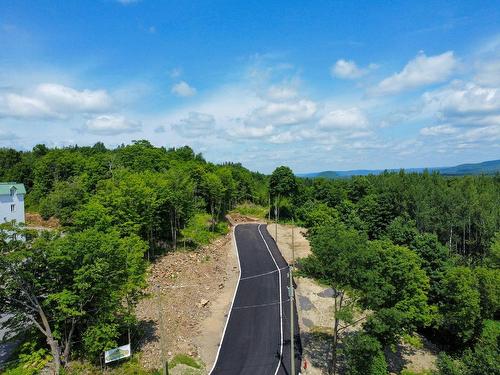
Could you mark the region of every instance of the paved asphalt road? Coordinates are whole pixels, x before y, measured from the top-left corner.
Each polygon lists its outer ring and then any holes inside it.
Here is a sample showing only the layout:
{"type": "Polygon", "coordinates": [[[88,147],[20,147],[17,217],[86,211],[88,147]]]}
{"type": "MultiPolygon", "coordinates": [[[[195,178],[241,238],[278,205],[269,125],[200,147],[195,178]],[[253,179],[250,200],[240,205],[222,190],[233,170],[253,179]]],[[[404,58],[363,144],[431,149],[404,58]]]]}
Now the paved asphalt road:
{"type": "MultiPolygon", "coordinates": [[[[290,305],[287,286],[289,285],[288,274],[288,266],[278,249],[273,239],[268,233],[265,225],[253,224],[241,224],[236,227],[234,232],[241,270],[240,279],[214,367],[211,375],[243,375],[290,375],[290,305]]],[[[298,329],[295,328],[296,353],[300,351],[298,329]]],[[[296,354],[296,374],[300,368],[300,357],[296,354]]],[[[297,327],[297,314],[295,313],[295,327],[297,327]]]]}

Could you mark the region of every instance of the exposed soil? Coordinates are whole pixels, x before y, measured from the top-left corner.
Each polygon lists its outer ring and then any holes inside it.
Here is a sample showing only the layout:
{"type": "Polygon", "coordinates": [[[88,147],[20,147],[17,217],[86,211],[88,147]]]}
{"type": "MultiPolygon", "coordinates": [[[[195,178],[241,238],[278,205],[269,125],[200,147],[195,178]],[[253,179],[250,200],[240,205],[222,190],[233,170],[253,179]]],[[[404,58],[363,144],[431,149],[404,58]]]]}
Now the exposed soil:
{"type": "Polygon", "coordinates": [[[283,256],[288,263],[291,263],[292,259],[292,235],[293,233],[294,245],[294,253],[295,259],[302,258],[309,256],[311,252],[309,242],[306,237],[307,229],[295,226],[270,223],[267,227],[268,231],[276,241],[276,230],[277,228],[278,246],[283,256]]]}
{"type": "Polygon", "coordinates": [[[227,215],[226,217],[231,224],[234,225],[240,223],[259,222],[263,222],[263,219],[261,219],[249,216],[239,214],[239,213],[234,212],[230,214],[232,215],[227,215]]]}
{"type": "Polygon", "coordinates": [[[391,373],[398,373],[405,369],[418,373],[427,370],[437,370],[436,363],[438,351],[437,347],[423,337],[420,337],[423,344],[423,348],[416,348],[406,343],[401,343],[396,346],[396,351],[394,352],[388,349],[385,352],[391,373]]]}
{"type": "Polygon", "coordinates": [[[58,219],[54,217],[49,218],[48,220],[44,220],[39,213],[27,212],[26,211],[25,216],[26,225],[30,228],[37,229],[55,229],[60,228],[60,224],[58,219]]]}
{"type": "MultiPolygon", "coordinates": [[[[146,292],[150,296],[141,301],[137,308],[137,316],[144,330],[144,336],[140,341],[141,361],[146,368],[161,368],[161,338],[159,326],[160,306],[163,319],[162,330],[164,334],[163,351],[170,361],[176,354],[188,354],[204,364],[204,369],[195,371],[200,374],[208,372],[213,364],[237,282],[239,272],[236,255],[233,247],[232,232],[197,251],[180,251],[169,253],[157,260],[151,267],[146,292]]],[[[229,223],[235,223],[234,219],[230,216],[229,223]]],[[[175,367],[173,374],[181,371],[175,367]]],[[[237,217],[238,223],[245,218],[237,217]]]]}

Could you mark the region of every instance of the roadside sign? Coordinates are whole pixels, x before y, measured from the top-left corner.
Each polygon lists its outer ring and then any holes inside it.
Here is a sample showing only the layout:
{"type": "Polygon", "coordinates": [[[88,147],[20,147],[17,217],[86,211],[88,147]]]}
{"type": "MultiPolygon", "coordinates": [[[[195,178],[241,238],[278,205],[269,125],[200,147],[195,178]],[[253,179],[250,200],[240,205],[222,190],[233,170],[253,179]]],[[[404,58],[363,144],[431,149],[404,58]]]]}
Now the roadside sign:
{"type": "Polygon", "coordinates": [[[121,359],[126,358],[131,356],[131,348],[130,344],[127,344],[122,346],[105,351],[105,363],[107,363],[115,361],[121,359]]]}

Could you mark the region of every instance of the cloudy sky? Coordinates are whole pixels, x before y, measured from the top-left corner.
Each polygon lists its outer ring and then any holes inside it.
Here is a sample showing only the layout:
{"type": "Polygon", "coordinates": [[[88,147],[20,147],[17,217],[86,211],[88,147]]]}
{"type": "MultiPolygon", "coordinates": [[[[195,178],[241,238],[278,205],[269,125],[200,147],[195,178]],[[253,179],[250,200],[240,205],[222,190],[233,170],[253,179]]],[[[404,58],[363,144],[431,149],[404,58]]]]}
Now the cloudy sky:
{"type": "Polygon", "coordinates": [[[252,169],[270,173],[278,165],[287,164],[297,172],[367,168],[387,168],[452,165],[500,158],[500,1],[293,1],[235,1],[137,0],[47,1],[1,0],[0,5],[0,146],[28,149],[41,142],[51,146],[88,145],[100,141],[111,147],[139,139],[148,139],[155,145],[169,147],[188,144],[213,162],[237,161],[252,169]]]}

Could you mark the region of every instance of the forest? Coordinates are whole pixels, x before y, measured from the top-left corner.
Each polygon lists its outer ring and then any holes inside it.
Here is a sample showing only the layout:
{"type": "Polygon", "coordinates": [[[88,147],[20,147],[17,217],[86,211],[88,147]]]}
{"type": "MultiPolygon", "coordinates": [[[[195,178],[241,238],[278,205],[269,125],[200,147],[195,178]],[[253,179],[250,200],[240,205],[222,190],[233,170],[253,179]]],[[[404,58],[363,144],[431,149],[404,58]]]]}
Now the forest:
{"type": "MultiPolygon", "coordinates": [[[[212,164],[188,147],[166,149],[142,140],[108,150],[101,142],[89,147],[50,148],[38,144],[31,152],[0,148],[0,181],[23,182],[27,189],[26,208],[46,218],[56,217],[61,225],[61,231],[41,233],[3,223],[0,239],[0,303],[3,313],[11,313],[11,327],[33,327],[19,354],[19,363],[54,361],[59,371],[74,357],[97,362],[101,351],[117,346],[136,325],[134,309],[146,281],[147,264],[156,257],[180,246],[195,249],[227,231],[224,215],[239,204],[247,202],[264,207],[268,218],[302,225],[307,228],[313,255],[298,262],[298,273],[312,277],[334,289],[333,359],[330,373],[363,374],[388,374],[383,348],[392,347],[399,339],[419,333],[440,347],[437,374],[500,374],[500,321],[500,175],[484,176],[444,177],[437,172],[407,173],[403,171],[338,180],[297,178],[288,166],[277,167],[270,176],[250,171],[237,163],[212,164]],[[353,324],[362,324],[362,329],[352,334],[345,334],[353,324]],[[360,311],[371,311],[370,315],[360,315],[360,311]]],[[[16,374],[17,361],[10,372],[16,374]]]]}

